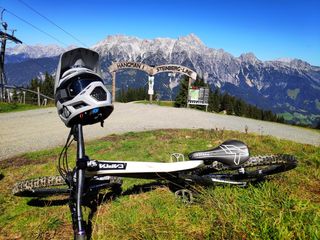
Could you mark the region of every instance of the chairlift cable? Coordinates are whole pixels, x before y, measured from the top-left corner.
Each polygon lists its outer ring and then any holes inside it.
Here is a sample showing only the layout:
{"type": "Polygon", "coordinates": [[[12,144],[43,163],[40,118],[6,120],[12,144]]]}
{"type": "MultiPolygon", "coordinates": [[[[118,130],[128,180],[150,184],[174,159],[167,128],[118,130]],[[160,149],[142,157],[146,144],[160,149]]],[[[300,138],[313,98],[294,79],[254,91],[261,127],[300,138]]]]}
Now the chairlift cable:
{"type": "Polygon", "coordinates": [[[38,11],[32,7],[28,4],[21,0],[17,0],[20,2],[28,8],[46,20],[56,27],[58,28],[68,35],[82,45],[88,48],[88,46],[77,38],[72,34],[61,27],[44,15],[42,14],[38,11]]]}
{"type": "Polygon", "coordinates": [[[23,22],[29,25],[40,32],[48,36],[58,42],[66,47],[68,46],[68,45],[52,35],[36,26],[28,21],[22,18],[11,11],[7,9],[4,10],[9,13],[23,22]]]}

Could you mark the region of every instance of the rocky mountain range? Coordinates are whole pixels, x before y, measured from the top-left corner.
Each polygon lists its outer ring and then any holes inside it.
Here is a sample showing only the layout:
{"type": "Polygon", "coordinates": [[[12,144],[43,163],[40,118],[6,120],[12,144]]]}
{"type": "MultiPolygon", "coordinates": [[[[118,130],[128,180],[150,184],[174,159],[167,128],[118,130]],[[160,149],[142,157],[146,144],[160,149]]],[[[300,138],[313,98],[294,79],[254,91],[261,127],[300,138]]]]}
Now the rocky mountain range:
{"type": "MultiPolygon", "coordinates": [[[[111,82],[111,77],[106,68],[114,61],[134,61],[141,62],[151,65],[170,64],[179,64],[193,69],[214,88],[218,87],[225,91],[259,107],[283,114],[289,120],[298,120],[309,124],[320,117],[320,68],[298,59],[280,59],[272,61],[261,61],[252,53],[246,53],[236,57],[221,49],[208,48],[194,33],[177,39],[163,38],[148,40],[122,35],[109,36],[91,47],[101,55],[101,62],[105,80],[107,84],[111,82]]],[[[54,45],[46,46],[40,45],[34,46],[18,45],[13,48],[7,49],[6,62],[6,74],[9,84],[27,84],[33,77],[41,77],[46,71],[53,74],[58,61],[58,57],[65,49],[54,45]]],[[[137,86],[146,85],[147,77],[145,73],[133,70],[128,70],[117,73],[117,83],[118,87],[137,86]]],[[[155,88],[163,97],[167,99],[175,95],[178,90],[179,75],[172,79],[172,83],[168,86],[169,79],[167,73],[156,75],[155,82],[155,88]]]]}

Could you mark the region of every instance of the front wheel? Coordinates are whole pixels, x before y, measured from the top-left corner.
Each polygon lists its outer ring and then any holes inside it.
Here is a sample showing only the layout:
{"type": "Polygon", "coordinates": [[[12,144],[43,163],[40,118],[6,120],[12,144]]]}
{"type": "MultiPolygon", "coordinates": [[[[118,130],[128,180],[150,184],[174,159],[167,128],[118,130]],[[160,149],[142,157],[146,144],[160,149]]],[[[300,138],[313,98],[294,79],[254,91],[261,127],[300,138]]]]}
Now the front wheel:
{"type": "Polygon", "coordinates": [[[64,179],[60,176],[44,176],[46,177],[41,177],[33,179],[30,179],[18,182],[13,186],[12,193],[13,195],[23,197],[45,197],[55,195],[64,195],[69,193],[70,192],[67,185],[66,184],[64,179]]]}
{"type": "MultiPolygon", "coordinates": [[[[14,185],[12,191],[13,195],[23,197],[46,197],[56,195],[69,195],[71,191],[70,187],[66,183],[63,177],[59,176],[46,176],[41,178],[30,179],[18,182],[14,185]]],[[[105,176],[103,177],[98,177],[86,179],[87,192],[93,193],[98,191],[101,189],[110,189],[117,194],[121,192],[122,179],[115,177],[105,176]]]]}

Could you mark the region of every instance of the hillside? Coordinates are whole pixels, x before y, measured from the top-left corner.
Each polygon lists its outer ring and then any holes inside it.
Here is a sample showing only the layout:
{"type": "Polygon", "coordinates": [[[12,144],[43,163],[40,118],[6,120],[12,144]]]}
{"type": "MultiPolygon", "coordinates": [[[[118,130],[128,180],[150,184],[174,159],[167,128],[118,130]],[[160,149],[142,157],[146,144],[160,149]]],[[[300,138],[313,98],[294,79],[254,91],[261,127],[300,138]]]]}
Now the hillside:
{"type": "MultiPolygon", "coordinates": [[[[149,181],[129,179],[125,180],[123,187],[124,195],[110,201],[106,194],[103,201],[93,216],[92,223],[93,234],[91,239],[289,239],[320,239],[319,231],[320,201],[319,187],[320,179],[320,148],[308,145],[298,144],[290,141],[278,140],[274,138],[228,131],[202,130],[161,130],[152,132],[130,133],[122,135],[112,135],[87,144],[87,154],[93,159],[118,159],[152,161],[168,161],[172,152],[188,153],[195,150],[212,148],[227,139],[238,139],[247,143],[253,155],[260,154],[286,153],[296,155],[300,165],[290,172],[271,177],[266,181],[244,188],[218,186],[214,188],[200,189],[195,204],[185,204],[175,198],[173,193],[166,187],[159,187],[151,191],[146,188],[149,181]]],[[[11,187],[16,181],[40,176],[56,174],[56,162],[60,147],[39,152],[29,153],[0,162],[0,239],[71,239],[72,231],[68,205],[65,197],[46,199],[18,198],[11,195],[11,187]]],[[[70,160],[75,157],[73,144],[71,151],[70,160]]],[[[89,215],[89,208],[85,215],[89,215]]]]}

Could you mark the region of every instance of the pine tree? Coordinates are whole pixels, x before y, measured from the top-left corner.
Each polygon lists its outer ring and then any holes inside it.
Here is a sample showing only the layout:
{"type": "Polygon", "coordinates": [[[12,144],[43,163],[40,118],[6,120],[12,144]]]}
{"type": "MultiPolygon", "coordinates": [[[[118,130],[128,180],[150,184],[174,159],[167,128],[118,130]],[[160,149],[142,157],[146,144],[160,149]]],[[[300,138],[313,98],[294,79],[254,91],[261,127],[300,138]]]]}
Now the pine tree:
{"type": "Polygon", "coordinates": [[[210,88],[209,89],[208,107],[208,111],[210,112],[214,112],[213,105],[215,104],[214,99],[214,94],[210,88]]]}
{"type": "Polygon", "coordinates": [[[124,87],[123,86],[117,96],[117,101],[122,102],[127,102],[141,100],[145,100],[149,98],[147,91],[147,89],[142,87],[143,88],[128,88],[126,91],[124,87]]]}
{"type": "Polygon", "coordinates": [[[192,85],[195,87],[207,87],[207,84],[204,83],[204,80],[198,77],[197,78],[193,83],[192,85]]]}
{"type": "Polygon", "coordinates": [[[229,94],[225,93],[222,98],[221,106],[222,110],[221,108],[222,112],[224,109],[227,113],[229,115],[233,114],[234,110],[233,112],[233,103],[232,98],[229,94]]]}
{"type": "Polygon", "coordinates": [[[125,92],[126,94],[124,87],[122,86],[121,90],[119,92],[119,94],[118,92],[116,99],[117,97],[117,101],[122,102],[127,102],[127,100],[125,96],[125,92]]]}
{"type": "Polygon", "coordinates": [[[174,104],[175,107],[187,107],[187,103],[188,89],[188,81],[189,83],[188,77],[185,76],[180,82],[180,87],[179,92],[176,97],[174,104]]]}
{"type": "Polygon", "coordinates": [[[54,93],[54,78],[46,72],[45,74],[45,78],[42,84],[42,86],[41,93],[50,97],[53,97],[54,93]]]}
{"type": "Polygon", "coordinates": [[[212,111],[216,112],[220,112],[221,102],[221,92],[220,94],[219,88],[216,88],[213,94],[212,95],[212,99],[210,103],[209,102],[209,106],[212,110],[212,111]]]}
{"type": "MultiPolygon", "coordinates": [[[[285,123],[285,120],[283,116],[277,116],[277,122],[281,123],[285,123]]],[[[320,120],[319,122],[319,128],[320,126],[320,120]]]]}
{"type": "Polygon", "coordinates": [[[235,102],[234,108],[234,112],[236,116],[243,116],[244,112],[244,108],[245,104],[242,100],[238,99],[236,99],[235,102]]]}
{"type": "Polygon", "coordinates": [[[37,87],[40,87],[41,89],[41,81],[39,79],[35,78],[33,79],[32,79],[29,86],[28,87],[30,90],[37,91],[37,87]]]}
{"type": "MultiPolygon", "coordinates": [[[[42,87],[42,83],[39,79],[35,78],[33,79],[32,79],[29,86],[28,85],[28,89],[32,90],[33,91],[37,92],[37,88],[39,87],[41,92],[42,87]]],[[[30,100],[29,101],[31,100],[31,103],[36,103],[37,101],[37,95],[33,93],[29,93],[27,92],[26,98],[30,100]]]]}
{"type": "Polygon", "coordinates": [[[15,90],[14,88],[12,98],[13,102],[17,102],[18,100],[18,96],[16,88],[15,90]]]}

